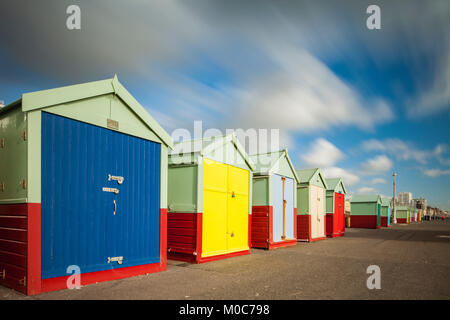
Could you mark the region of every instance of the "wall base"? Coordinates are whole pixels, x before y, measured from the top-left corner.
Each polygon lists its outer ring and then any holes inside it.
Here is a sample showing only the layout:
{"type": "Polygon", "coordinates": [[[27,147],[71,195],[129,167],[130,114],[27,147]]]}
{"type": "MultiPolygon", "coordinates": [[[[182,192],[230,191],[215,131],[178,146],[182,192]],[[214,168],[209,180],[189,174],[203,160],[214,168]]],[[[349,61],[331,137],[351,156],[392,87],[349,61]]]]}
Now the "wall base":
{"type": "Polygon", "coordinates": [[[376,229],[380,226],[377,225],[377,216],[375,215],[351,215],[351,220],[350,224],[351,228],[363,228],[376,229]]]}

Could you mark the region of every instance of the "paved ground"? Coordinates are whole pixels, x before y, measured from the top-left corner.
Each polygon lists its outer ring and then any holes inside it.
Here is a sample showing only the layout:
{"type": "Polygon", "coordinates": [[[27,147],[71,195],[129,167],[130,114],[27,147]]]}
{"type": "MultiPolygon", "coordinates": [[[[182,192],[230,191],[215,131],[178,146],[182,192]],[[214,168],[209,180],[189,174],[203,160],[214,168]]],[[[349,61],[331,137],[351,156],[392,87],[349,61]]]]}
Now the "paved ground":
{"type": "Polygon", "coordinates": [[[250,255],[198,265],[194,265],[171,261],[166,272],[107,282],[86,286],[78,290],[65,290],[43,294],[35,297],[29,297],[0,286],[0,299],[450,299],[450,220],[416,223],[409,225],[396,225],[389,229],[370,230],[366,229],[347,229],[345,237],[325,240],[313,243],[300,243],[296,246],[269,251],[253,249],[250,255]],[[367,290],[366,283],[368,276],[365,269],[370,265],[378,265],[381,269],[381,290],[367,290]]]}

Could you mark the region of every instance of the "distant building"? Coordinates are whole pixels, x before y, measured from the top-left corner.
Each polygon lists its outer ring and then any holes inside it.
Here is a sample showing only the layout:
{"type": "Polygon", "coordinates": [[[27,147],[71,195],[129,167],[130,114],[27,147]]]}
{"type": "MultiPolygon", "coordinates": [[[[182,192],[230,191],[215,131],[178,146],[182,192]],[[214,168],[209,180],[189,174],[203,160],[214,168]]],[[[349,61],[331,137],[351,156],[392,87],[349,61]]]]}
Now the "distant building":
{"type": "Polygon", "coordinates": [[[399,192],[398,195],[398,201],[400,205],[408,205],[408,206],[412,204],[412,193],[410,192],[399,192]]]}
{"type": "Polygon", "coordinates": [[[4,101],[2,100],[0,100],[0,108],[4,107],[5,105],[4,101]]]}

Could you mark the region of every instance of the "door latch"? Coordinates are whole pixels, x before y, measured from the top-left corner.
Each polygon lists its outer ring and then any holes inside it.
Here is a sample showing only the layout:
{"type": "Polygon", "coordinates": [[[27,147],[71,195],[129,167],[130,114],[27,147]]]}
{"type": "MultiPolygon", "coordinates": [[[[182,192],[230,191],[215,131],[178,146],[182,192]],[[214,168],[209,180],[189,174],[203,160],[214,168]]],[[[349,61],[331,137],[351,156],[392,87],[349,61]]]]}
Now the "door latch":
{"type": "Polygon", "coordinates": [[[116,194],[120,193],[118,192],[120,191],[116,188],[112,188],[104,187],[103,186],[102,191],[107,192],[112,192],[116,194]]]}
{"type": "Polygon", "coordinates": [[[116,257],[108,257],[108,263],[115,262],[117,262],[120,266],[123,262],[123,256],[120,256],[116,257]]]}
{"type": "Polygon", "coordinates": [[[110,174],[108,174],[108,181],[114,180],[117,181],[117,182],[119,185],[123,183],[124,179],[124,177],[120,176],[114,176],[110,174]]]}
{"type": "Polygon", "coordinates": [[[6,277],[6,269],[2,269],[4,270],[0,273],[0,277],[3,279],[7,278],[6,277]]]}

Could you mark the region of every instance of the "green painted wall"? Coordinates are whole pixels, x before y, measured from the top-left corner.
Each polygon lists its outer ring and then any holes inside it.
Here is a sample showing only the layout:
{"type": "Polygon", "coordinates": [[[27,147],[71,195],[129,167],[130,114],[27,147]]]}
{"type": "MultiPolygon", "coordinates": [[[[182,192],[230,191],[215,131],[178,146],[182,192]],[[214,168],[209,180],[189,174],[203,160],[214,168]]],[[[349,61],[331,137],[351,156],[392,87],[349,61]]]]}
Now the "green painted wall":
{"type": "Polygon", "coordinates": [[[346,194],[342,184],[342,180],[341,182],[339,182],[335,190],[334,191],[338,193],[345,194],[346,194]]]}
{"type": "Polygon", "coordinates": [[[317,170],[314,174],[312,178],[310,180],[309,184],[317,186],[324,188],[325,188],[325,185],[324,185],[320,175],[320,170],[317,170]]]}
{"type": "Polygon", "coordinates": [[[385,216],[384,217],[388,216],[389,212],[389,207],[387,206],[381,206],[381,216],[385,216]]]}
{"type": "Polygon", "coordinates": [[[297,214],[300,215],[305,215],[309,214],[309,188],[304,186],[299,186],[297,189],[297,214]]]}
{"type": "Polygon", "coordinates": [[[223,140],[224,143],[223,146],[216,149],[204,156],[206,158],[237,167],[247,170],[252,170],[247,164],[244,158],[236,148],[232,142],[227,142],[223,140]]]}
{"type": "Polygon", "coordinates": [[[107,128],[107,120],[108,118],[119,122],[119,131],[131,135],[143,138],[152,141],[160,143],[163,142],[146,125],[120,98],[113,94],[107,94],[83,100],[79,100],[47,108],[45,108],[45,111],[92,124],[102,127],[107,128]]]}
{"type": "Polygon", "coordinates": [[[402,209],[396,209],[396,218],[408,219],[406,218],[408,218],[408,210],[402,209]]]}
{"type": "Polygon", "coordinates": [[[293,172],[290,166],[288,161],[287,161],[286,157],[283,156],[278,162],[278,164],[274,166],[273,170],[273,174],[274,173],[291,178],[295,180],[295,177],[293,172]]]}
{"type": "Polygon", "coordinates": [[[351,215],[377,215],[377,203],[369,203],[351,202],[351,215]]]}
{"type": "Polygon", "coordinates": [[[254,176],[253,181],[253,185],[252,196],[253,206],[260,206],[269,205],[269,178],[267,177],[255,178],[254,176]]]}
{"type": "Polygon", "coordinates": [[[326,193],[326,203],[325,212],[328,213],[334,213],[334,191],[330,190],[327,190],[326,193]]]}
{"type": "Polygon", "coordinates": [[[196,164],[191,166],[170,166],[168,172],[168,212],[197,212],[198,208],[197,205],[198,167],[196,164]]]}
{"type": "Polygon", "coordinates": [[[4,138],[4,147],[0,147],[0,184],[4,182],[4,191],[0,188],[0,203],[21,203],[26,202],[28,185],[27,172],[27,155],[28,133],[27,134],[27,140],[24,140],[23,135],[27,128],[27,123],[26,114],[22,112],[20,106],[0,115],[0,140],[4,138]],[[24,189],[23,182],[26,178],[27,189],[24,189]]]}

